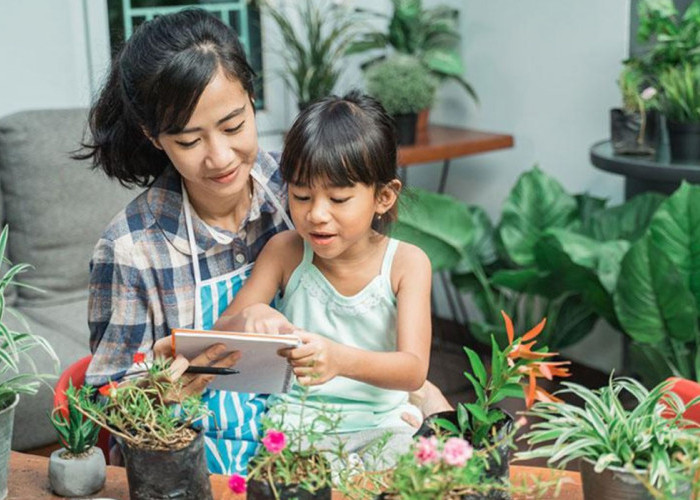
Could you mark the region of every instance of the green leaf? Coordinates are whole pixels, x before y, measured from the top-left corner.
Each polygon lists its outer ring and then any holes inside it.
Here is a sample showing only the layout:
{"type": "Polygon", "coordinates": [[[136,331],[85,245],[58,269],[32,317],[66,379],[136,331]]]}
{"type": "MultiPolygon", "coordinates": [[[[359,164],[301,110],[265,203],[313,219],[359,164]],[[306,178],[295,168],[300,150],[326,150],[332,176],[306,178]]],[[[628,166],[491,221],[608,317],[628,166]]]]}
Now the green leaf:
{"type": "Polygon", "coordinates": [[[416,245],[425,251],[431,262],[433,271],[452,268],[462,259],[462,249],[469,245],[474,235],[474,228],[471,216],[465,205],[446,195],[442,195],[415,188],[404,198],[404,202],[399,207],[399,218],[393,225],[391,233],[393,237],[416,245]]]}
{"type": "Polygon", "coordinates": [[[483,423],[489,423],[489,419],[487,414],[484,409],[477,405],[472,403],[468,403],[464,405],[475,419],[483,423]]]}
{"type": "Polygon", "coordinates": [[[469,359],[472,369],[472,370],[480,383],[482,387],[485,387],[487,382],[487,373],[485,368],[479,356],[476,352],[471,349],[465,347],[463,348],[469,359]]]}
{"type": "Polygon", "coordinates": [[[645,193],[636,196],[621,205],[599,211],[592,215],[588,221],[584,222],[583,229],[584,234],[601,241],[618,240],[622,239],[634,242],[643,236],[654,214],[660,205],[667,197],[657,193],[645,193]]]}
{"type": "Polygon", "coordinates": [[[432,49],[425,52],[422,57],[424,64],[432,71],[436,73],[440,76],[462,76],[464,72],[464,68],[460,57],[456,50],[442,49],[432,49]]]}
{"type": "Polygon", "coordinates": [[[685,340],[698,339],[698,311],[695,299],[684,278],[666,254],[650,243],[648,236],[639,240],[632,246],[622,262],[620,277],[614,295],[614,304],[619,321],[625,332],[638,342],[647,343],[659,343],[670,337],[685,340]]]}
{"type": "Polygon", "coordinates": [[[548,228],[572,228],[577,224],[578,212],[576,200],[565,192],[559,183],[535,167],[522,175],[504,203],[501,222],[498,230],[505,249],[511,260],[521,266],[530,267],[535,263],[534,245],[548,228]]]}

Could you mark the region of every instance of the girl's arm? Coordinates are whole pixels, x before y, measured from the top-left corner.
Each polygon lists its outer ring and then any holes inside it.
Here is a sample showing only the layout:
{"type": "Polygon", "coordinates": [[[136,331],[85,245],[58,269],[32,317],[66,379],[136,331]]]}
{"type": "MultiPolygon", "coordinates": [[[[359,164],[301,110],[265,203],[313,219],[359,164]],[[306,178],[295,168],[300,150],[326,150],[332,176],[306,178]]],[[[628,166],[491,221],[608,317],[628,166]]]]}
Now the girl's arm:
{"type": "Polygon", "coordinates": [[[268,305],[273,299],[283,284],[284,273],[290,258],[290,248],[294,239],[298,238],[294,231],[285,231],[274,236],[268,241],[257,258],[250,277],[236,295],[233,301],[222,314],[214,326],[214,330],[245,331],[250,331],[270,333],[290,333],[295,327],[280,313],[268,305]]]}
{"type": "Polygon", "coordinates": [[[307,385],[319,385],[339,375],[380,387],[390,389],[411,391],[419,389],[426,379],[429,361],[431,338],[431,313],[430,309],[431,269],[429,259],[422,250],[410,244],[400,243],[392,267],[392,285],[396,291],[398,312],[397,321],[398,338],[396,352],[375,352],[339,344],[317,334],[295,332],[305,344],[287,353],[300,383],[307,385]]]}

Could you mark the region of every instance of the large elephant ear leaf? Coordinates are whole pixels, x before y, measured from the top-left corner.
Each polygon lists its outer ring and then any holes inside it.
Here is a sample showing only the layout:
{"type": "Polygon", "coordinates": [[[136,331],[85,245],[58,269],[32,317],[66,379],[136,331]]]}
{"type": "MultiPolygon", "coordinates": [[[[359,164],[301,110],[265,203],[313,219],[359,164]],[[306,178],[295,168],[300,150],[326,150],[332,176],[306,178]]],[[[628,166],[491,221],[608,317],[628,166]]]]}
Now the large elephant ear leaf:
{"type": "Polygon", "coordinates": [[[578,222],[578,209],[576,199],[565,192],[559,183],[535,167],[522,175],[504,203],[499,233],[506,252],[512,261],[519,265],[526,267],[533,265],[535,260],[533,247],[544,231],[550,228],[571,228],[578,222]]]}
{"type": "Polygon", "coordinates": [[[566,290],[582,294],[583,298],[597,312],[614,325],[616,321],[611,294],[615,288],[619,274],[620,264],[629,247],[629,242],[622,240],[602,242],[562,229],[549,229],[536,244],[535,249],[536,260],[539,268],[547,271],[559,281],[559,286],[566,290]]]}
{"type": "Polygon", "coordinates": [[[645,193],[636,196],[630,200],[621,205],[605,209],[597,212],[584,223],[583,232],[595,239],[603,241],[622,239],[635,241],[642,237],[647,229],[654,214],[659,206],[667,197],[657,193],[645,193]]]}
{"type": "Polygon", "coordinates": [[[685,183],[661,205],[655,214],[649,227],[650,244],[657,248],[669,258],[681,274],[694,297],[696,304],[700,304],[700,187],[685,183]]]}
{"type": "Polygon", "coordinates": [[[468,245],[463,250],[464,257],[458,264],[453,272],[459,275],[473,272],[474,266],[477,262],[482,266],[487,266],[494,263],[498,257],[496,245],[494,238],[495,233],[493,225],[488,215],[481,207],[473,206],[469,206],[467,209],[471,216],[473,227],[473,236],[470,240],[468,245]]]}
{"type": "Polygon", "coordinates": [[[470,245],[474,237],[474,226],[471,215],[466,205],[448,196],[430,192],[415,187],[403,197],[399,207],[399,216],[397,221],[393,224],[391,232],[392,237],[411,243],[421,248],[428,256],[434,271],[454,268],[463,256],[463,249],[470,245]]]}
{"type": "Polygon", "coordinates": [[[663,342],[670,337],[683,341],[687,341],[697,338],[698,332],[697,318],[698,314],[696,302],[683,276],[667,255],[655,245],[650,243],[651,238],[649,234],[633,244],[623,259],[617,287],[614,293],[614,304],[621,327],[636,341],[651,344],[663,342]]]}

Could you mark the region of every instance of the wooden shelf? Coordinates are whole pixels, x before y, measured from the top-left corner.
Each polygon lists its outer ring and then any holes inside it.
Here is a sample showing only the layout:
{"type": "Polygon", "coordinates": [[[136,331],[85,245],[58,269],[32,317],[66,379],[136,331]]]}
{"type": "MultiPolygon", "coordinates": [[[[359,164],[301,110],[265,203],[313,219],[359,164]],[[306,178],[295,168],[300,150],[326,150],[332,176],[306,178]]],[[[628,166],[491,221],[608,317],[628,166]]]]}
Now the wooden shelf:
{"type": "Polygon", "coordinates": [[[435,161],[442,161],[464,156],[513,147],[514,143],[513,135],[494,133],[470,129],[457,128],[434,125],[429,125],[425,133],[417,135],[416,144],[398,147],[398,164],[402,166],[435,161]]]}

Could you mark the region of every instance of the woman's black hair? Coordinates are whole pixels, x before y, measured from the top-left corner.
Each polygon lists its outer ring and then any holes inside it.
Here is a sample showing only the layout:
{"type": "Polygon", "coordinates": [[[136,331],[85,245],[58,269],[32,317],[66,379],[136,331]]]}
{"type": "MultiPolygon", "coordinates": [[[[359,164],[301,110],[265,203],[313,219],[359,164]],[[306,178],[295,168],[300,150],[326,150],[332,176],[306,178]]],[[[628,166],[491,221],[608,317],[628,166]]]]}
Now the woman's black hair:
{"type": "MultiPolygon", "coordinates": [[[[331,96],[315,101],[301,112],[286,135],[280,162],[283,179],[290,184],[308,186],[319,181],[338,187],[348,187],[361,183],[379,189],[397,178],[397,145],[394,121],[377,100],[358,91],[352,91],[343,97],[331,96]]],[[[386,216],[387,222],[396,217],[395,206],[386,216]]]]}
{"type": "Polygon", "coordinates": [[[239,81],[252,100],[254,72],[247,61],[244,50],[234,30],[213,15],[202,9],[188,9],[158,17],[141,25],[127,41],[113,61],[108,79],[97,100],[90,110],[89,121],[92,140],[82,145],[87,151],[73,155],[80,159],[92,158],[94,168],[102,168],[108,176],[118,179],[123,185],[149,186],[170,162],[166,154],[151,143],[145,133],[155,138],[162,133],[176,133],[186,126],[203,91],[220,66],[231,79],[239,81]]]}

